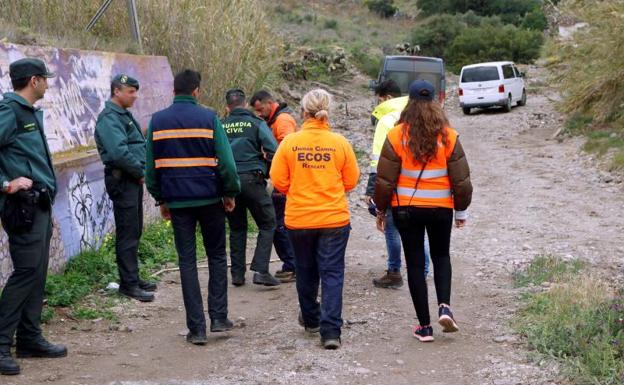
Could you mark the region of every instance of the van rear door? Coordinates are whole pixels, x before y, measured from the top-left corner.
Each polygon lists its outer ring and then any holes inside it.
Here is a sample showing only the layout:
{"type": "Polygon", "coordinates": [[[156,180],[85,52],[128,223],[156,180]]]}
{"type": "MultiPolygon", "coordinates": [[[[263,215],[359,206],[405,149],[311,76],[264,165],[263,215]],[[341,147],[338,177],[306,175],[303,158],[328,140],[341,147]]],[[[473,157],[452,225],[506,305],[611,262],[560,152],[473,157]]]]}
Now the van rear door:
{"type": "Polygon", "coordinates": [[[442,60],[433,58],[415,57],[403,56],[405,57],[391,57],[387,58],[384,71],[385,75],[383,80],[390,78],[396,81],[404,95],[409,92],[409,86],[413,81],[421,79],[430,82],[435,88],[438,101],[444,102],[445,82],[444,66],[442,60]]]}
{"type": "Polygon", "coordinates": [[[488,95],[498,93],[498,88],[501,83],[501,79],[498,67],[495,65],[486,65],[488,66],[465,67],[462,71],[460,81],[460,85],[464,93],[464,96],[471,99],[480,95],[488,95]]]}

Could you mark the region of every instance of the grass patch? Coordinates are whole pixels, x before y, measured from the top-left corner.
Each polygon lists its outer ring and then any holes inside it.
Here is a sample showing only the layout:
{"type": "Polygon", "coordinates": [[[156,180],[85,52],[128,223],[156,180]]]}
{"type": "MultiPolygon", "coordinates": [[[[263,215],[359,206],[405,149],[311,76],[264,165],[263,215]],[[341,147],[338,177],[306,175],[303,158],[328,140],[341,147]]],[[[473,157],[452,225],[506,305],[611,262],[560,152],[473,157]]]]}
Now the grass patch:
{"type": "MultiPolygon", "coordinates": [[[[70,308],[70,315],[77,319],[90,319],[101,318],[115,320],[115,315],[109,309],[116,304],[113,297],[99,296],[89,296],[93,293],[106,287],[108,283],[119,281],[115,255],[115,237],[110,233],[105,238],[101,247],[97,250],[87,250],[73,257],[67,264],[63,273],[59,274],[52,274],[48,276],[45,291],[47,305],[42,316],[43,323],[53,319],[56,307],[70,308]]],[[[170,221],[160,221],[146,227],[141,238],[138,251],[141,278],[145,280],[155,280],[150,275],[166,266],[177,266],[177,254],[174,243],[173,230],[170,221]]],[[[198,261],[202,262],[206,254],[201,233],[198,226],[196,233],[196,242],[198,261]]],[[[252,235],[259,232],[253,218],[248,216],[248,234],[252,235]]]]}
{"type": "Polygon", "coordinates": [[[379,53],[375,54],[369,52],[368,48],[358,43],[349,50],[350,56],[353,63],[359,71],[373,79],[377,79],[383,60],[383,55],[379,53]]]}
{"type": "Polygon", "coordinates": [[[577,261],[562,261],[554,257],[542,257],[535,259],[523,273],[514,274],[515,286],[526,286],[530,283],[555,282],[547,291],[529,293],[524,297],[525,307],[518,313],[513,325],[519,333],[525,337],[529,346],[541,354],[557,359],[564,364],[574,384],[621,384],[624,380],[624,290],[616,291],[603,280],[588,274],[580,274],[583,264],[577,261]]]}
{"type": "Polygon", "coordinates": [[[542,255],[536,257],[526,269],[514,273],[514,283],[516,287],[526,287],[532,285],[537,286],[545,282],[559,282],[563,279],[571,275],[577,274],[583,267],[584,263],[579,260],[565,261],[561,258],[550,255],[542,255]]]}

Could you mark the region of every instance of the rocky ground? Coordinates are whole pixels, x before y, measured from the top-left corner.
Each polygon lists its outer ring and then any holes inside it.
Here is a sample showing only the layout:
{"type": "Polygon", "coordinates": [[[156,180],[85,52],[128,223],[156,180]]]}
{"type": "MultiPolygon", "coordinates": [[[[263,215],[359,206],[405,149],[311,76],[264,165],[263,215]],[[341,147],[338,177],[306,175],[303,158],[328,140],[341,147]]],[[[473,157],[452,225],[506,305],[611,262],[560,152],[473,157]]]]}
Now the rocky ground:
{"type": "MultiPolygon", "coordinates": [[[[467,228],[454,231],[452,246],[454,276],[452,305],[462,331],[445,336],[434,326],[436,342],[424,345],[411,337],[410,330],[416,319],[407,288],[388,290],[372,288],[371,279],[385,268],[384,241],[360,200],[366,180],[366,155],[373,133],[368,114],[373,97],[362,87],[367,81],[357,76],[348,84],[337,87],[333,125],[351,140],[361,157],[363,175],[358,190],[350,196],[353,228],[348,248],[344,304],[343,347],[337,351],[323,351],[317,337],[307,337],[297,323],[297,300],[293,283],[270,290],[249,285],[239,288],[230,287],[230,316],[238,325],[232,332],[210,336],[207,347],[190,346],[185,340],[184,313],[178,274],[165,274],[155,302],[149,304],[125,303],[114,310],[120,315],[120,326],[101,320],[79,322],[58,318],[46,327],[52,340],[68,344],[70,357],[56,360],[21,360],[23,375],[2,378],[2,384],[22,385],[39,383],[62,384],[186,385],[231,384],[486,384],[502,385],[567,384],[556,365],[544,361],[539,365],[529,360],[523,343],[511,330],[508,323],[518,306],[518,291],[511,286],[511,272],[538,254],[550,254],[587,259],[594,267],[609,270],[621,281],[624,221],[621,179],[596,169],[594,160],[580,152],[580,139],[552,140],[552,136],[563,123],[553,106],[554,92],[541,85],[542,70],[529,67],[528,78],[539,92],[529,94],[527,107],[514,108],[509,114],[498,110],[481,111],[464,117],[458,107],[452,79],[449,83],[449,101],[446,108],[453,126],[458,130],[471,166],[475,191],[467,228]]],[[[200,277],[204,287],[208,277],[204,269],[200,277]]],[[[431,304],[436,302],[430,278],[431,304]]],[[[295,96],[301,91],[294,89],[289,92],[295,96]]]]}

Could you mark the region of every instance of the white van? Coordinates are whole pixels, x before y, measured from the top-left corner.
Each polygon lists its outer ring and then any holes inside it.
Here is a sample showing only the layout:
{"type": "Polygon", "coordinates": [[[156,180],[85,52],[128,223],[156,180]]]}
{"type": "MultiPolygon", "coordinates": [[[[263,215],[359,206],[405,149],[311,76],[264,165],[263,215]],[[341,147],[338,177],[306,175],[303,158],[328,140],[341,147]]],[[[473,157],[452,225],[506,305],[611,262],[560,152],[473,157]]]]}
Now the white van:
{"type": "Polygon", "coordinates": [[[524,81],[524,74],[518,70],[513,62],[507,61],[482,63],[464,66],[460,72],[459,95],[460,107],[462,107],[464,114],[469,115],[472,108],[485,108],[493,106],[502,106],[506,112],[511,111],[512,105],[516,104],[520,106],[526,105],[526,93],[524,81]]]}

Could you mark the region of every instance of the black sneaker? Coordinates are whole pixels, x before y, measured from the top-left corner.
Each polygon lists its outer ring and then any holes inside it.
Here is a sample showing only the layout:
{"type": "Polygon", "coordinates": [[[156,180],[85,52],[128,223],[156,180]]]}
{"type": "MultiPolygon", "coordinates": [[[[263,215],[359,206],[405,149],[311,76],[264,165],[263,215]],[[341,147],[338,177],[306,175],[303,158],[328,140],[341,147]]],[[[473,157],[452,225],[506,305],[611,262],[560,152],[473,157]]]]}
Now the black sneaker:
{"type": "Polygon", "coordinates": [[[430,325],[424,326],[423,326],[417,325],[419,326],[415,326],[413,332],[413,336],[418,339],[422,342],[432,342],[434,341],[433,334],[433,330],[431,326],[430,325]]]}
{"type": "Polygon", "coordinates": [[[153,282],[148,281],[144,281],[140,280],[139,283],[139,288],[145,291],[149,292],[153,292],[157,290],[157,284],[153,282]]]}
{"type": "Polygon", "coordinates": [[[443,304],[439,308],[439,318],[438,323],[442,326],[443,330],[442,331],[447,333],[452,332],[456,332],[459,330],[458,326],[455,321],[452,313],[449,307],[443,304]]]}
{"type": "Polygon", "coordinates": [[[0,375],[16,375],[20,373],[20,367],[11,355],[10,350],[0,350],[0,375]]]}
{"type": "Polygon", "coordinates": [[[213,332],[224,332],[233,329],[234,325],[232,321],[226,318],[224,319],[217,319],[211,320],[210,331],[213,332]]]}
{"type": "Polygon", "coordinates": [[[135,299],[142,302],[152,302],[154,299],[154,294],[146,291],[142,289],[138,286],[127,288],[123,286],[119,288],[119,294],[123,295],[130,298],[135,299]]]}
{"type": "Polygon", "coordinates": [[[258,285],[271,286],[279,286],[281,282],[274,277],[268,272],[261,273],[257,272],[255,272],[253,278],[253,283],[258,285]]]}
{"type": "Polygon", "coordinates": [[[322,342],[324,349],[331,350],[335,350],[340,348],[341,346],[341,340],[338,336],[338,338],[334,338],[322,339],[322,342]]]}
{"type": "Polygon", "coordinates": [[[67,348],[62,345],[53,344],[42,338],[38,340],[30,342],[18,342],[16,346],[16,356],[19,358],[58,358],[67,356],[67,348]]]}
{"type": "Polygon", "coordinates": [[[208,341],[206,334],[206,332],[202,330],[203,331],[195,332],[191,332],[190,330],[186,336],[186,341],[192,344],[197,345],[205,345],[208,341]]]}

